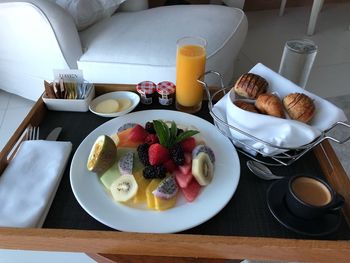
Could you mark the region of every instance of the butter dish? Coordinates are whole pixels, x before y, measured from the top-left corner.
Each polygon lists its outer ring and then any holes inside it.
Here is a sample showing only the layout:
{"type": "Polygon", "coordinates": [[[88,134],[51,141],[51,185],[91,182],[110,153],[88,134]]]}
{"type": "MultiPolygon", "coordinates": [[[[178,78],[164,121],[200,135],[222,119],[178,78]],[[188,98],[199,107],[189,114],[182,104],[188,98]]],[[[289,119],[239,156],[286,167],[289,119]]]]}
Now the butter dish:
{"type": "Polygon", "coordinates": [[[110,92],[97,97],[90,103],[89,108],[91,112],[102,117],[107,117],[111,118],[115,117],[122,116],[130,112],[138,105],[140,101],[140,97],[136,93],[127,91],[117,91],[115,92],[110,92]],[[99,112],[97,108],[97,105],[102,102],[108,100],[119,100],[121,99],[126,99],[130,101],[130,106],[124,109],[124,110],[113,112],[107,113],[99,112]]]}

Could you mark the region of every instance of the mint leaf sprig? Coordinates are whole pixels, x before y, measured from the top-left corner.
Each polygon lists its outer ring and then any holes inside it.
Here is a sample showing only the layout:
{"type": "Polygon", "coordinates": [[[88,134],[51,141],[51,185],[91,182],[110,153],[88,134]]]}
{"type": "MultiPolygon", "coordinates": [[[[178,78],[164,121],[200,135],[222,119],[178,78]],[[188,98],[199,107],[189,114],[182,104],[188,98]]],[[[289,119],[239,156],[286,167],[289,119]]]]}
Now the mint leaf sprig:
{"type": "Polygon", "coordinates": [[[193,130],[187,130],[178,135],[177,134],[178,129],[177,128],[176,124],[173,120],[171,123],[171,127],[169,128],[167,124],[160,120],[153,120],[153,125],[160,143],[162,145],[167,148],[171,148],[177,143],[179,143],[187,138],[199,133],[199,131],[193,130]]]}

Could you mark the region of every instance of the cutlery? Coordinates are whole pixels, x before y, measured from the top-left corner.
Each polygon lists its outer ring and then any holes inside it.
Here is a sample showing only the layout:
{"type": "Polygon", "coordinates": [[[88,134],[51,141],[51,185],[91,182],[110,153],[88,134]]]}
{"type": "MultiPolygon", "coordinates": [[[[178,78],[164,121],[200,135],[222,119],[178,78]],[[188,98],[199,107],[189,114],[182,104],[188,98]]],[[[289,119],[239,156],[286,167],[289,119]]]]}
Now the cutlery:
{"type": "Polygon", "coordinates": [[[32,126],[28,128],[28,135],[27,140],[39,140],[39,129],[40,131],[39,127],[33,126],[32,126]]]}
{"type": "Polygon", "coordinates": [[[46,140],[52,141],[56,141],[59,136],[60,133],[62,129],[62,127],[57,127],[55,128],[50,132],[46,138],[46,140]]]}
{"type": "Polygon", "coordinates": [[[279,176],[275,175],[271,172],[269,168],[262,164],[258,162],[252,160],[248,160],[246,164],[250,171],[256,175],[258,177],[265,180],[272,180],[285,178],[283,176],[279,176]]]}

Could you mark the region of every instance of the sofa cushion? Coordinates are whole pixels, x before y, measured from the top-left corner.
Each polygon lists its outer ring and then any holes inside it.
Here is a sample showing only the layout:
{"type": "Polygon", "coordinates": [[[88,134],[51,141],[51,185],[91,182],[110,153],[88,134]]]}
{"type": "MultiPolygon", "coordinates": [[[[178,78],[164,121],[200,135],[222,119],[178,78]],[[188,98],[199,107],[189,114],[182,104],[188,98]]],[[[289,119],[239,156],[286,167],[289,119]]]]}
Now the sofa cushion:
{"type": "Polygon", "coordinates": [[[126,0],[49,0],[55,2],[71,14],[75,22],[78,30],[83,30],[101,20],[110,16],[114,13],[121,3],[122,3],[126,0]]]}
{"type": "Polygon", "coordinates": [[[144,80],[150,80],[156,82],[167,80],[175,82],[176,46],[176,42],[180,37],[195,35],[203,37],[208,41],[206,70],[215,70],[225,74],[226,80],[232,76],[232,68],[234,60],[244,41],[247,30],[247,20],[242,10],[218,5],[181,5],[155,8],[133,13],[116,13],[110,18],[100,22],[80,33],[84,53],[78,62],[78,67],[84,71],[84,75],[87,80],[97,83],[126,83],[135,84],[144,80]]]}

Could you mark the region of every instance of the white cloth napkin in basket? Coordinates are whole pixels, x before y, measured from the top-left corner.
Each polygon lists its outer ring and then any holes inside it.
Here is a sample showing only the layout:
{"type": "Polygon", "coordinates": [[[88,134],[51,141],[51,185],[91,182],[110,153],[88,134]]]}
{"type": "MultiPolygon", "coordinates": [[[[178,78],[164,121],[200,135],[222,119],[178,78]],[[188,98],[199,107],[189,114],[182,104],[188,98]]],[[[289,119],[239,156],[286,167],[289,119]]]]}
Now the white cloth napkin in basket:
{"type": "Polygon", "coordinates": [[[41,227],[53,200],[72,148],[71,142],[46,141],[42,140],[36,140],[34,141],[24,141],[21,145],[13,159],[0,177],[0,227],[41,227]]]}
{"type": "MultiPolygon", "coordinates": [[[[313,99],[316,109],[315,116],[309,124],[305,124],[301,122],[289,119],[283,119],[261,114],[257,114],[246,111],[239,108],[232,103],[236,98],[233,91],[227,94],[213,106],[214,113],[231,125],[243,131],[275,146],[290,148],[297,148],[311,142],[322,134],[321,133],[329,128],[338,121],[346,121],[347,119],[343,111],[331,103],[299,87],[292,82],[260,63],[250,70],[251,73],[257,74],[265,78],[269,84],[268,92],[277,94],[280,99],[291,93],[304,93],[313,99]]],[[[265,156],[272,156],[287,151],[285,150],[270,146],[246,136],[232,129],[228,129],[222,125],[218,126],[225,130],[235,141],[237,146],[251,153],[255,151],[246,147],[242,143],[262,152],[265,156]]]]}

